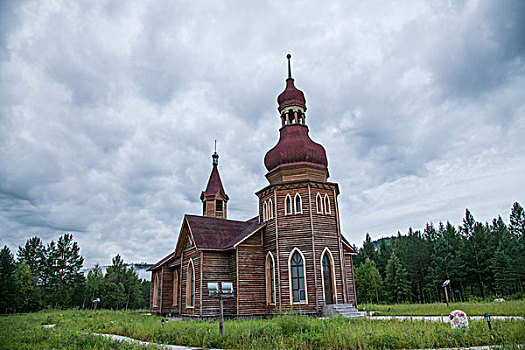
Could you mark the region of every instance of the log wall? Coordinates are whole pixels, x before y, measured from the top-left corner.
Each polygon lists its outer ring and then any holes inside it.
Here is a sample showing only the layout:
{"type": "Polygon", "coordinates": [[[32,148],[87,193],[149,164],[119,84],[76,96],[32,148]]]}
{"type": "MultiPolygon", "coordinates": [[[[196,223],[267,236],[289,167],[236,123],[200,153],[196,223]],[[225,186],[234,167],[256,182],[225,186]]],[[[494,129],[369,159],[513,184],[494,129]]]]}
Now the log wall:
{"type": "MultiPolygon", "coordinates": [[[[209,297],[209,292],[207,286],[208,282],[233,282],[236,278],[235,268],[232,269],[231,262],[232,256],[235,255],[234,251],[225,252],[203,251],[203,265],[202,310],[202,317],[213,317],[219,315],[220,303],[219,299],[209,297]]],[[[235,316],[237,312],[236,298],[237,290],[234,283],[234,299],[224,299],[223,306],[224,307],[223,312],[225,316],[235,316]]]]}

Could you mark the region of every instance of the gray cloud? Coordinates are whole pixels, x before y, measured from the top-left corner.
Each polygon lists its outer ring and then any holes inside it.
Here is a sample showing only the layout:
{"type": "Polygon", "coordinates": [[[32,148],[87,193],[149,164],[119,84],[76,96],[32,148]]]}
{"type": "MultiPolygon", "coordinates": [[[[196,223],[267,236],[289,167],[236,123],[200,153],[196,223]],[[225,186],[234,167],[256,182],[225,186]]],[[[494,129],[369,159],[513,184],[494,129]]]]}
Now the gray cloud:
{"type": "Polygon", "coordinates": [[[71,230],[79,242],[87,264],[106,263],[119,252],[129,261],[156,261],[173,248],[184,213],[201,213],[199,197],[209,177],[213,139],[218,139],[221,177],[230,197],[230,218],[247,220],[258,212],[254,192],[266,185],[263,155],[277,142],[279,123],[275,99],[284,87],[286,52],[293,53],[293,72],[297,86],[305,92],[308,106],[307,120],[312,138],[324,145],[328,154],[331,179],[341,185],[340,205],[344,234],[359,245],[367,231],[376,237],[423,226],[428,221],[450,220],[458,224],[467,206],[479,220],[489,220],[501,214],[506,217],[513,201],[524,202],[523,178],[525,146],[521,138],[525,131],[525,42],[524,5],[521,1],[403,2],[335,2],[331,4],[263,2],[256,4],[231,1],[216,3],[200,1],[132,2],[53,2],[32,0],[0,3],[0,238],[13,249],[35,233],[47,241],[71,230]]]}

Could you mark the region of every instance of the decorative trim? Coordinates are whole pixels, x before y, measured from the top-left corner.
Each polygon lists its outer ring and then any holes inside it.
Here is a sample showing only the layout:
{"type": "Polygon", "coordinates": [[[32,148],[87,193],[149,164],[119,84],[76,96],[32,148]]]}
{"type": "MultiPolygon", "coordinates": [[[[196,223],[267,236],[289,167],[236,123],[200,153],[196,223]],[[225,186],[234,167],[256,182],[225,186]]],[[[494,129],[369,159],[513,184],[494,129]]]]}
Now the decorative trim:
{"type": "Polygon", "coordinates": [[[288,192],[285,197],[284,206],[284,215],[291,215],[293,214],[293,210],[294,204],[292,203],[292,199],[290,194],[288,192]],[[288,212],[288,200],[290,200],[290,212],[288,212]]]}
{"type": "Polygon", "coordinates": [[[290,253],[288,260],[289,290],[290,300],[290,304],[293,305],[299,305],[303,304],[308,305],[308,288],[307,284],[306,265],[306,260],[301,250],[296,247],[295,246],[290,253]],[[303,261],[303,274],[305,290],[305,301],[294,302],[293,299],[292,273],[291,266],[291,260],[296,251],[300,254],[303,261]]]}
{"type": "Polygon", "coordinates": [[[194,268],[193,258],[190,258],[187,266],[186,287],[186,308],[189,308],[194,309],[195,301],[195,266],[194,268]],[[191,292],[193,289],[193,305],[190,304],[191,300],[191,292]],[[192,272],[191,276],[190,277],[189,270],[191,264],[192,272]],[[191,284],[191,289],[188,289],[189,284],[191,284]],[[193,281],[190,280],[193,279],[193,281]],[[187,292],[189,291],[190,293],[187,292]]]}
{"type": "Polygon", "coordinates": [[[323,214],[323,200],[319,192],[317,192],[316,197],[316,201],[315,199],[316,205],[316,210],[317,214],[323,214]]]}
{"type": "Polygon", "coordinates": [[[331,277],[330,275],[332,286],[332,296],[335,304],[338,304],[337,292],[335,274],[335,267],[333,255],[331,251],[330,251],[328,247],[325,247],[320,257],[322,282],[323,299],[325,306],[326,304],[325,286],[324,277],[324,270],[323,259],[325,254],[328,253],[329,257],[331,273],[331,277]]]}
{"type": "Polygon", "coordinates": [[[323,203],[324,209],[324,213],[328,215],[331,215],[331,208],[330,199],[328,195],[329,194],[325,194],[323,203]]]}
{"type": "Polygon", "coordinates": [[[277,298],[276,293],[276,286],[275,265],[275,261],[273,255],[270,250],[266,255],[265,264],[265,270],[266,292],[266,304],[269,305],[276,305],[277,298]],[[271,280],[267,279],[269,278],[268,274],[268,263],[269,259],[267,258],[271,258],[272,266],[273,267],[270,272],[273,276],[274,285],[273,292],[273,296],[274,302],[271,301],[271,296],[272,292],[271,287],[271,280]],[[268,288],[270,289],[269,292],[271,293],[268,293],[268,288]]]}
{"type": "Polygon", "coordinates": [[[302,214],[303,212],[302,207],[303,207],[302,203],[302,199],[299,193],[296,193],[294,197],[293,203],[294,209],[294,213],[297,214],[302,214]],[[300,207],[299,209],[301,210],[298,210],[297,201],[297,197],[299,200],[300,207]]]}

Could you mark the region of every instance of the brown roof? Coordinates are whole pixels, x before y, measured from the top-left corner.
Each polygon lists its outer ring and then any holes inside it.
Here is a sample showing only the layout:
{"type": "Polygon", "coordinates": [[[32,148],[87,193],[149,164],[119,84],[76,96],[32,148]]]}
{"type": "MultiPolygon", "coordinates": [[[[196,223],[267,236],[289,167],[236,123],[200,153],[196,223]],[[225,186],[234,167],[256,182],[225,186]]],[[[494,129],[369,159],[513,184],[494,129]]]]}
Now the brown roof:
{"type": "Polygon", "coordinates": [[[206,189],[202,192],[201,197],[206,196],[211,196],[216,194],[221,191],[225,194],[227,193],[224,190],[220,176],[218,171],[218,167],[217,164],[214,164],[210,176],[206,189]]]}
{"type": "Polygon", "coordinates": [[[230,248],[248,236],[257,229],[261,228],[265,224],[259,224],[257,216],[247,221],[240,221],[192,215],[186,215],[185,219],[188,225],[196,246],[199,249],[215,249],[222,250],[230,248]]]}
{"type": "Polygon", "coordinates": [[[173,252],[171,253],[162,259],[153,266],[146,270],[149,271],[154,271],[158,269],[164,264],[168,262],[173,258],[175,257],[175,252],[173,252]]]}

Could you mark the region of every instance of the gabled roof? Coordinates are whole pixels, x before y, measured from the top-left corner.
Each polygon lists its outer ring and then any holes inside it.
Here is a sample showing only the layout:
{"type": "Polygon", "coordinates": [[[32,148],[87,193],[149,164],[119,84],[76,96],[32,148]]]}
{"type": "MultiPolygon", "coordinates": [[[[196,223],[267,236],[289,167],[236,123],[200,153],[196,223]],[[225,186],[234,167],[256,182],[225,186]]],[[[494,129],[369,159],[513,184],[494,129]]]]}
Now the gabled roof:
{"type": "Polygon", "coordinates": [[[210,176],[206,189],[203,191],[201,195],[201,199],[205,196],[213,196],[222,191],[226,198],[227,197],[226,193],[223,187],[221,179],[219,173],[217,164],[214,164],[210,176]]]}
{"type": "Polygon", "coordinates": [[[258,222],[258,216],[246,221],[240,221],[192,215],[186,215],[185,218],[195,243],[197,249],[212,249],[223,250],[231,248],[238,242],[242,240],[265,225],[258,222]]]}
{"type": "Polygon", "coordinates": [[[341,234],[342,242],[345,246],[346,244],[346,248],[350,251],[352,255],[356,255],[357,253],[353,247],[348,241],[343,234],[342,236],[341,234]]]}
{"type": "Polygon", "coordinates": [[[171,260],[175,257],[175,252],[173,252],[171,253],[162,259],[153,266],[146,270],[149,271],[154,271],[159,269],[163,265],[171,260]]]}

